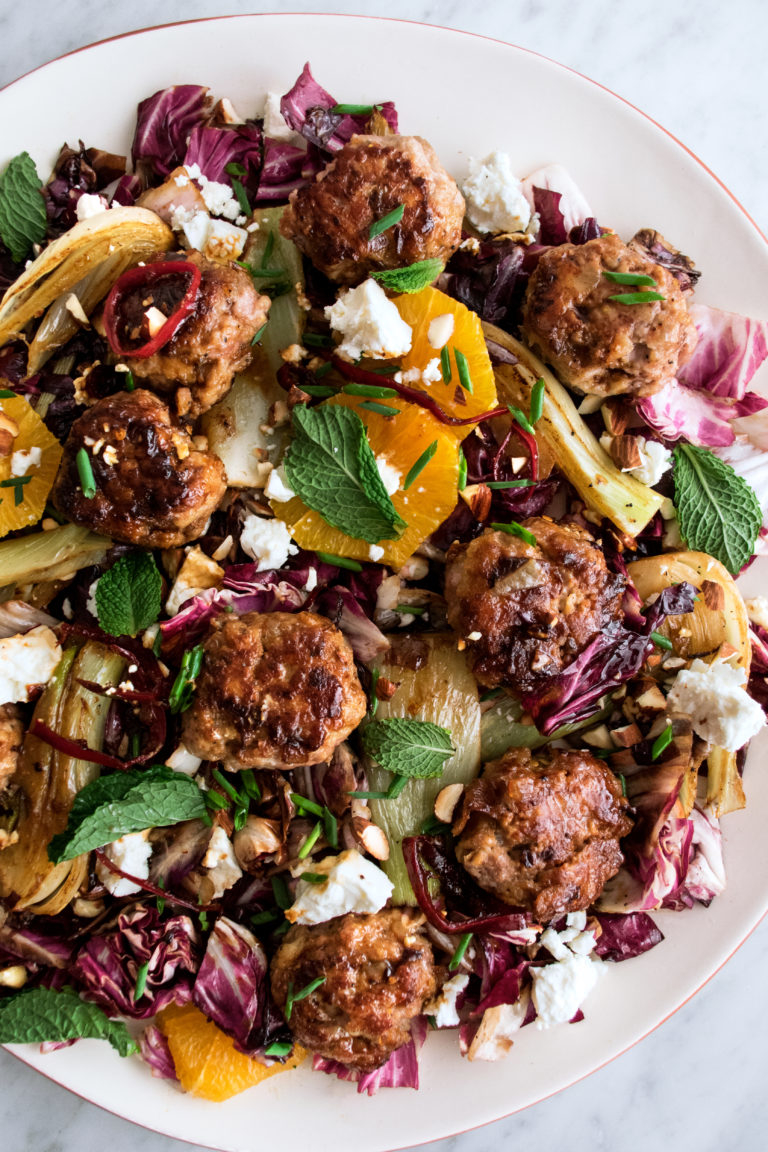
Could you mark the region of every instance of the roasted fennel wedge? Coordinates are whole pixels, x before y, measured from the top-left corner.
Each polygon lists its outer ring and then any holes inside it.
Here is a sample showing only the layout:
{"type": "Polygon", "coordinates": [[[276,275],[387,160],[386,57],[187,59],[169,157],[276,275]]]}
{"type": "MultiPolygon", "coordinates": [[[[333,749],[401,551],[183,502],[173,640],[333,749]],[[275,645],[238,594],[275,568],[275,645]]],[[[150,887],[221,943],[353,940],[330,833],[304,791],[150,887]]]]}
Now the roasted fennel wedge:
{"type": "Polygon", "coordinates": [[[67,524],[60,527],[13,538],[0,543],[0,587],[35,584],[40,582],[72,578],[81,568],[99,564],[104,558],[112,543],[110,539],[93,533],[87,528],[72,524],[67,524]]]}
{"type": "MultiPolygon", "coordinates": [[[[410,779],[398,798],[369,801],[373,819],[384,831],[389,841],[390,855],[381,865],[394,885],[392,901],[396,904],[417,904],[403,859],[401,844],[404,837],[419,833],[425,820],[433,816],[435,798],[446,785],[459,782],[466,783],[477,775],[480,765],[480,710],[477,685],[468,667],[464,653],[457,650],[455,636],[444,634],[395,637],[386,659],[377,664],[380,675],[399,685],[391,699],[378,704],[376,720],[401,717],[430,721],[450,731],[455,754],[446,761],[441,776],[428,779],[410,779]]],[[[369,763],[368,778],[370,791],[386,791],[392,780],[391,773],[369,763]]]]}

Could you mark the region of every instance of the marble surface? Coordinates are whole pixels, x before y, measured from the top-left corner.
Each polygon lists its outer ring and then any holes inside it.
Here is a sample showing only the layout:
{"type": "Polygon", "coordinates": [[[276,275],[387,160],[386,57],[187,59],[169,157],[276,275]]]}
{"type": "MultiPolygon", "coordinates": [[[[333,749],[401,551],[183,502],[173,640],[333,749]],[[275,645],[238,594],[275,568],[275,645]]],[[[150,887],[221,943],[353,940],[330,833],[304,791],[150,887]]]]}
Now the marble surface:
{"type": "MultiPolygon", "coordinates": [[[[280,4],[273,0],[263,10],[320,12],[324,10],[405,18],[488,35],[535,50],[583,72],[636,104],[680,138],[725,182],[764,231],[768,231],[768,146],[764,57],[768,31],[768,5],[759,0],[646,0],[640,5],[601,0],[403,0],[280,4]]],[[[691,1001],[646,1040],[586,1080],[524,1112],[481,1129],[427,1146],[435,1152],[484,1152],[505,1144],[539,1149],[566,1144],[572,1152],[641,1152],[662,1142],[680,1152],[706,1152],[737,1147],[743,1152],[764,1152],[768,1114],[765,1072],[768,1067],[768,921],[764,921],[721,972],[691,1001]]],[[[0,86],[67,51],[100,39],[157,23],[255,10],[249,0],[222,5],[208,0],[133,0],[130,5],[109,5],[97,0],[62,5],[60,0],[0,0],[0,86]]],[[[0,1050],[0,1148],[8,1152],[132,1152],[138,1143],[144,1152],[181,1152],[191,1146],[146,1132],[101,1111],[52,1084],[0,1050]]]]}

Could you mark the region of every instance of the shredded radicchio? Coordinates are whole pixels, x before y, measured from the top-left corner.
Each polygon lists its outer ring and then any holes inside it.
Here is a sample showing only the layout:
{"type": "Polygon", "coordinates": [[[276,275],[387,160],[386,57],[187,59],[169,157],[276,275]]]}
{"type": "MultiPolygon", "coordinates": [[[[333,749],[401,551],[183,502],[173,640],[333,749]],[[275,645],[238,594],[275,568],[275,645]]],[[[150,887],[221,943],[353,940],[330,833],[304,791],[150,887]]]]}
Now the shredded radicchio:
{"type": "Polygon", "coordinates": [[[602,931],[597,938],[595,954],[604,960],[618,962],[638,956],[654,947],[665,938],[650,916],[642,912],[634,912],[629,914],[611,913],[598,913],[597,917],[602,931]]]}
{"type": "Polygon", "coordinates": [[[249,930],[225,917],[219,916],[208,939],[205,954],[194,984],[193,1001],[213,1022],[234,1039],[236,1047],[247,1055],[254,1055],[264,1044],[265,1010],[268,998],[267,976],[268,962],[262,946],[249,930]]]}

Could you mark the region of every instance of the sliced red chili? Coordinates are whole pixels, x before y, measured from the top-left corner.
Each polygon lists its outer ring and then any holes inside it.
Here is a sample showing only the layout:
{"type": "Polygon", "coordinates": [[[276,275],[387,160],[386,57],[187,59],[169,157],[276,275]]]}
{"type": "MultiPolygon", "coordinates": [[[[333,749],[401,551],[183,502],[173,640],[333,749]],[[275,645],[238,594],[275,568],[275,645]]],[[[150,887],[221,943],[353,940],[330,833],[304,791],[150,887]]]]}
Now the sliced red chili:
{"type": "Polygon", "coordinates": [[[165,260],[129,269],[115,283],[106,299],[104,317],[107,338],[114,353],[120,357],[149,358],[169,342],[183,321],[195,307],[201,281],[201,272],[198,266],[186,260],[165,260]],[[153,307],[168,318],[151,337],[146,338],[147,312],[153,307]]]}

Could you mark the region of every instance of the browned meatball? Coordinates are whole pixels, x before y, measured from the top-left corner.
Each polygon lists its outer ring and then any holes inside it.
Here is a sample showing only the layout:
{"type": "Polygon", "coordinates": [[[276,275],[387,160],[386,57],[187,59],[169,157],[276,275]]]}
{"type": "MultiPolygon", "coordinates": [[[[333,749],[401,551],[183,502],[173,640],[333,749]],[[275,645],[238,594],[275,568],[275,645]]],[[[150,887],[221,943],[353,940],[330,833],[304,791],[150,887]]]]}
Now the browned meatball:
{"type": "Polygon", "coordinates": [[[158,392],[176,395],[176,409],[180,414],[195,416],[207,410],[229,391],[235,374],[247,366],[251,359],[253,338],[266,321],[271,301],[258,293],[249,274],[234,264],[219,264],[191,250],[186,260],[200,267],[202,273],[197,304],[161,351],[146,359],[128,358],[134,378],[142,380],[158,392]]]}
{"type": "Polygon", "coordinates": [[[193,754],[212,760],[221,760],[232,770],[256,767],[286,769],[329,761],[335,749],[361,721],[366,711],[366,699],[356,672],[352,650],[344,636],[328,619],[307,611],[294,614],[253,612],[220,620],[205,643],[203,665],[192,706],[184,715],[184,743],[193,754]]]}
{"type": "Polygon", "coordinates": [[[489,531],[467,544],[455,544],[449,549],[445,585],[449,624],[465,639],[475,677],[485,686],[506,685],[518,693],[541,687],[560,672],[620,610],[625,579],[608,571],[602,551],[587,531],[575,525],[560,525],[543,516],[524,520],[524,526],[537,540],[536,547],[502,531],[489,531]]]}
{"type": "Polygon", "coordinates": [[[460,834],[455,856],[480,886],[511,905],[531,911],[543,923],[562,914],[586,909],[597,899],[607,880],[617,872],[623,860],[619,842],[632,828],[619,781],[609,768],[588,751],[547,750],[533,756],[528,749],[513,749],[486,766],[482,775],[467,786],[454,832],[460,834]]]}
{"type": "Polygon", "coordinates": [[[362,282],[372,271],[401,267],[433,257],[445,262],[461,243],[461,229],[465,205],[456,183],[441,166],[432,147],[418,136],[353,136],[312,184],[294,191],[281,221],[281,231],[305,253],[314,265],[336,282],[352,285],[362,282]],[[401,206],[405,206],[402,220],[370,240],[370,226],[401,206]]]}
{"type": "Polygon", "coordinates": [[[214,454],[195,450],[188,434],[172,425],[168,407],[149,391],[120,392],[97,402],[75,421],[67,440],[52,495],[54,506],[67,518],[123,543],[153,548],[171,548],[198,538],[225,492],[226,478],[222,462],[214,454]],[[89,456],[97,491],[91,498],[84,496],[76,462],[79,450],[84,448],[89,456]]]}
{"type": "Polygon", "coordinates": [[[698,336],[678,282],[670,272],[634,248],[627,247],[615,234],[609,234],[580,245],[560,245],[544,253],[530,279],[525,296],[523,328],[528,343],[539,351],[565,383],[585,393],[601,396],[623,393],[644,396],[657,391],[693,353],[698,336]],[[616,283],[604,275],[604,271],[650,275],[664,300],[630,305],[609,299],[613,295],[652,290],[650,285],[635,286],[616,283]]]}
{"type": "Polygon", "coordinates": [[[271,989],[277,1005],[284,1011],[290,984],[296,993],[320,976],[325,982],[306,998],[293,1003],[289,1024],[297,1040],[311,1051],[367,1073],[383,1064],[391,1053],[409,1041],[411,1023],[437,989],[431,945],[421,930],[423,916],[412,909],[392,908],[372,915],[348,914],[313,927],[292,926],[271,963],[271,989]]]}

